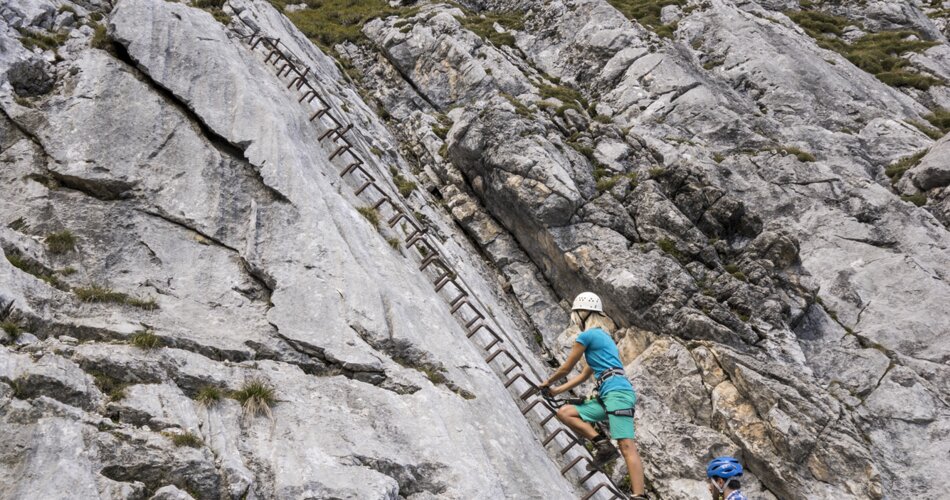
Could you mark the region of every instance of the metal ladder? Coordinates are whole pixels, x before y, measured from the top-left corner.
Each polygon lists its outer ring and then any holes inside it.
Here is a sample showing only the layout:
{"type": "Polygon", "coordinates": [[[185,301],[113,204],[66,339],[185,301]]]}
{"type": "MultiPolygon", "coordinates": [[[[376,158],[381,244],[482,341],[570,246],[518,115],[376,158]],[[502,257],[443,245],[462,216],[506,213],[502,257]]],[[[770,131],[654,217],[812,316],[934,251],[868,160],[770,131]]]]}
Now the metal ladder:
{"type": "Polygon", "coordinates": [[[369,201],[371,207],[381,213],[388,212],[386,223],[393,231],[399,224],[406,249],[414,249],[421,255],[418,270],[431,279],[435,291],[448,302],[449,311],[465,329],[467,338],[487,353],[483,360],[504,379],[504,387],[517,395],[515,401],[524,417],[539,424],[544,434],[542,445],[546,447],[553,442],[558,447],[557,452],[566,462],[560,469],[561,476],[572,474],[586,491],[581,500],[587,500],[609,494],[608,500],[628,498],[607,475],[596,470],[577,473],[576,468],[582,464],[590,464],[592,459],[581,438],[555,419],[556,410],[540,396],[537,385],[526,375],[523,363],[504,347],[505,341],[498,335],[499,323],[490,313],[486,316],[484,304],[467,290],[464,281],[446,260],[428,233],[427,227],[419,222],[403,204],[401,198],[384,190],[364,165],[353,144],[346,136],[354,127],[340,120],[318,85],[311,83],[310,69],[277,38],[268,37],[238,14],[241,24],[232,22],[231,30],[235,37],[247,45],[252,52],[266,54],[262,63],[273,68],[280,82],[287,82],[286,89],[299,94],[298,102],[310,112],[309,121],[323,131],[318,140],[329,144],[334,148],[329,160],[337,159],[344,164],[339,175],[357,182],[353,192],[357,198],[369,201]],[[596,476],[600,480],[591,487],[587,486],[596,476]]]}

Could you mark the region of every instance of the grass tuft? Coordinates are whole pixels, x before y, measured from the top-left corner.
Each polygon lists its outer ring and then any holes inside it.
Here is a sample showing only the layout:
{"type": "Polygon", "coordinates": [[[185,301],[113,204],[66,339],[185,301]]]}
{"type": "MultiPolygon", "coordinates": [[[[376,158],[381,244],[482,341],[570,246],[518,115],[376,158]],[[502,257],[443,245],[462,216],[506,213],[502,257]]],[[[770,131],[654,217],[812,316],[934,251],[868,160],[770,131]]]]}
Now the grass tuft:
{"type": "Polygon", "coordinates": [[[505,11],[503,12],[484,12],[480,14],[469,12],[459,20],[463,27],[497,46],[515,46],[515,38],[510,32],[498,32],[495,28],[496,23],[507,30],[519,31],[524,29],[524,14],[516,11],[505,11]]]}
{"type": "Polygon", "coordinates": [[[913,195],[902,195],[901,198],[904,201],[912,203],[917,206],[920,207],[926,204],[927,200],[926,194],[922,193],[918,193],[913,195]]]}
{"type": "Polygon", "coordinates": [[[598,192],[602,192],[610,190],[625,178],[630,180],[630,188],[636,188],[638,184],[638,174],[635,172],[611,176],[607,176],[607,170],[602,168],[597,168],[594,172],[594,177],[596,181],[596,188],[598,192]]]}
{"type": "Polygon", "coordinates": [[[799,161],[804,162],[812,162],[816,161],[815,156],[809,152],[793,146],[787,146],[782,148],[783,152],[786,154],[794,155],[799,161]]]}
{"type": "Polygon", "coordinates": [[[373,227],[378,228],[380,221],[380,216],[379,211],[371,207],[364,206],[362,207],[358,207],[357,210],[361,216],[371,223],[373,227]]]}
{"type": "Polygon", "coordinates": [[[149,350],[157,348],[161,346],[161,339],[150,331],[148,330],[142,330],[134,333],[130,340],[131,345],[142,349],[149,350]]]}
{"type": "Polygon", "coordinates": [[[921,132],[926,135],[930,138],[934,140],[938,140],[944,135],[943,131],[934,128],[925,123],[919,121],[911,120],[906,123],[908,123],[916,128],[921,132]]]}
{"type": "Polygon", "coordinates": [[[950,110],[940,108],[934,111],[924,118],[944,134],[950,131],[950,110]]]}
{"type": "Polygon", "coordinates": [[[212,407],[219,403],[224,397],[224,392],[220,389],[214,386],[203,386],[198,392],[195,399],[200,405],[207,407],[212,407]]]}
{"type": "Polygon", "coordinates": [[[140,299],[127,294],[115,291],[96,284],[86,287],[79,287],[74,289],[73,292],[79,299],[85,302],[98,303],[113,303],[127,305],[146,310],[153,310],[158,309],[158,304],[153,298],[145,299],[140,299]]]}
{"type": "MultiPolygon", "coordinates": [[[[542,98],[546,99],[551,98],[557,99],[562,102],[566,106],[583,113],[582,108],[588,108],[588,102],[580,92],[574,89],[561,85],[551,85],[541,84],[539,87],[539,92],[542,98]]],[[[563,112],[558,113],[563,115],[563,112]]]]}
{"type": "Polygon", "coordinates": [[[232,394],[232,398],[240,402],[242,405],[245,416],[255,416],[262,413],[272,418],[271,408],[276,402],[276,390],[266,382],[259,379],[253,379],[246,382],[240,390],[236,391],[232,394]]]}
{"type": "Polygon", "coordinates": [[[334,46],[348,42],[358,43],[363,41],[362,26],[376,18],[398,15],[411,15],[417,12],[417,8],[407,8],[391,7],[388,0],[302,0],[269,0],[281,12],[289,4],[305,3],[307,8],[293,12],[283,12],[308,38],[329,53],[334,53],[334,46]]]}
{"type": "Polygon", "coordinates": [[[660,36],[666,38],[671,38],[676,28],[676,23],[664,24],[661,21],[661,12],[663,7],[670,5],[686,6],[688,0],[608,0],[609,4],[622,13],[629,19],[635,20],[642,25],[652,30],[660,36]]]}
{"type": "Polygon", "coordinates": [[[6,334],[10,336],[13,341],[17,340],[22,332],[21,327],[17,323],[10,320],[4,320],[0,325],[0,329],[2,329],[6,334]]]}
{"type": "Polygon", "coordinates": [[[651,179],[657,179],[662,177],[667,174],[667,169],[663,167],[654,167],[650,168],[648,172],[651,179]]]}
{"type": "Polygon", "coordinates": [[[27,259],[14,250],[5,255],[11,265],[47,283],[52,286],[61,290],[68,291],[70,287],[53,274],[53,273],[34,261],[27,259]]]}
{"type": "Polygon", "coordinates": [[[126,394],[125,391],[128,386],[128,384],[102,372],[91,372],[91,374],[94,378],[95,384],[100,390],[102,392],[108,395],[109,401],[118,401],[125,398],[126,394]]]}
{"type": "Polygon", "coordinates": [[[183,433],[168,433],[166,434],[171,440],[176,447],[186,447],[199,448],[203,445],[203,441],[201,437],[191,432],[185,432],[183,433]]]}
{"type": "Polygon", "coordinates": [[[917,165],[928,151],[927,150],[923,150],[915,154],[904,158],[885,168],[885,173],[891,180],[892,184],[896,184],[901,179],[905,172],[917,165]]]}
{"type": "Polygon", "coordinates": [[[94,32],[90,44],[92,48],[109,51],[111,50],[111,39],[109,38],[106,26],[101,24],[96,23],[94,26],[94,32]]]}
{"type": "Polygon", "coordinates": [[[500,94],[509,101],[515,108],[516,113],[520,116],[528,118],[531,118],[533,115],[529,108],[522,103],[516,98],[510,94],[504,92],[500,94]]]}
{"type": "Polygon", "coordinates": [[[49,234],[45,239],[48,251],[52,254],[57,255],[64,254],[75,250],[76,242],[75,236],[68,229],[58,232],[49,234]]]}
{"type": "Polygon", "coordinates": [[[727,264],[723,267],[728,273],[737,279],[741,281],[747,281],[746,277],[736,264],[727,264]]]}
{"type": "Polygon", "coordinates": [[[22,379],[18,378],[10,382],[10,385],[13,391],[12,396],[17,399],[28,399],[30,396],[29,392],[31,392],[27,390],[27,383],[22,379]]]}
{"type": "Polygon", "coordinates": [[[921,40],[918,32],[906,30],[890,30],[867,34],[849,44],[840,38],[847,26],[857,24],[844,17],[806,9],[807,10],[785,12],[787,16],[801,26],[816,42],[820,47],[837,52],[861,69],[876,76],[883,83],[897,87],[910,87],[927,91],[931,86],[945,84],[943,80],[919,73],[903,55],[912,52],[921,52],[938,44],[934,42],[921,40]]]}
{"type": "Polygon", "coordinates": [[[31,31],[25,28],[17,28],[21,36],[20,41],[27,49],[32,51],[35,47],[44,50],[56,50],[65,42],[68,37],[68,32],[58,32],[51,35],[31,31]]]}
{"type": "Polygon", "coordinates": [[[673,240],[669,238],[664,237],[657,240],[657,245],[659,246],[660,250],[681,262],[685,260],[685,256],[682,252],[678,250],[673,240]]]}
{"type": "Polygon", "coordinates": [[[400,174],[395,167],[390,167],[390,172],[398,191],[402,197],[406,198],[416,189],[417,185],[400,174]]]}

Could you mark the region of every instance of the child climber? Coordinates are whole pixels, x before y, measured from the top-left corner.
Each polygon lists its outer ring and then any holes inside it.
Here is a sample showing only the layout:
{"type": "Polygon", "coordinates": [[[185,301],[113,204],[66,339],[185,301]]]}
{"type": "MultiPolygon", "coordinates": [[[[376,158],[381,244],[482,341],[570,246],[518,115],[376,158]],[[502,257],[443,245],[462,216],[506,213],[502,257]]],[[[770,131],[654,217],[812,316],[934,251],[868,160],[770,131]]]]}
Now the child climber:
{"type": "Polygon", "coordinates": [[[598,397],[579,405],[564,404],[557,412],[557,418],[580,435],[593,443],[595,450],[592,468],[599,468],[617,456],[617,452],[606,436],[599,433],[590,423],[608,420],[611,437],[617,441],[628,469],[634,499],[645,499],[645,492],[642,463],[635,444],[634,413],[633,409],[636,401],[636,393],[625,375],[617,346],[607,331],[613,323],[604,313],[601,299],[593,293],[583,292],[575,298],[572,308],[571,321],[581,330],[567,359],[540,387],[547,394],[556,395],[570,390],[593,375],[596,380],[598,397]],[[587,365],[579,375],[556,387],[550,387],[552,383],[569,374],[583,354],[587,365]]]}
{"type": "Polygon", "coordinates": [[[748,500],[746,496],[739,490],[741,486],[738,478],[743,475],[743,469],[738,460],[732,457],[719,457],[712,460],[707,466],[706,471],[709,482],[709,490],[712,495],[713,500],[748,500]]]}

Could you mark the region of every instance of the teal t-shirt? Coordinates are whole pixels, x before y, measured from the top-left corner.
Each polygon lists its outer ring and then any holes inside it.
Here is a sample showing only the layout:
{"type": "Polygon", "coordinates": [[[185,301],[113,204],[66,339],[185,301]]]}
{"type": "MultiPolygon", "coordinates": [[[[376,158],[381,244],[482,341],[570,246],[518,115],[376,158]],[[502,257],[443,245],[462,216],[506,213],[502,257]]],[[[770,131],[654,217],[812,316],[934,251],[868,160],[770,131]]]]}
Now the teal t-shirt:
{"type": "MultiPolygon", "coordinates": [[[[585,358],[588,365],[594,372],[598,379],[602,372],[610,368],[623,368],[623,364],[620,358],[617,346],[609,334],[599,328],[593,328],[583,332],[577,337],[576,341],[585,347],[585,358]]],[[[625,376],[611,376],[601,387],[600,394],[603,395],[609,392],[619,390],[626,390],[633,391],[633,387],[625,376]]]]}

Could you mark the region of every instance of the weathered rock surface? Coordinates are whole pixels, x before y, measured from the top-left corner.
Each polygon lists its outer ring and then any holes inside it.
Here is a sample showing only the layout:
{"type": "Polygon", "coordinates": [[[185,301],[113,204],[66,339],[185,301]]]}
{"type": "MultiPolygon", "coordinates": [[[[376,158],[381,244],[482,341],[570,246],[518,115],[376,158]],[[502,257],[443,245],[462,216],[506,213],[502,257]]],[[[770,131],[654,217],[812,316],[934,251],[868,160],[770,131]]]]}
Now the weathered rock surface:
{"type": "MultiPolygon", "coordinates": [[[[950,107],[947,11],[932,2],[661,1],[655,18],[635,20],[606,0],[475,0],[456,5],[422,2],[391,6],[399,14],[367,20],[360,34],[323,52],[264,0],[230,0],[213,12],[162,0],[29,1],[0,4],[0,250],[0,322],[0,498],[271,498],[571,498],[580,491],[563,478],[496,374],[419,270],[419,256],[398,243],[406,228],[375,228],[355,209],[367,203],[339,173],[344,166],[289,84],[227,28],[259,27],[298,56],[337,114],[354,127],[347,135],[371,174],[424,224],[530,373],[539,376],[572,345],[565,304],[582,289],[600,293],[619,327],[616,336],[637,392],[638,439],[653,497],[680,500],[704,496],[703,463],[715,455],[735,454],[748,468],[744,483],[752,498],[943,498],[948,488],[950,401],[950,192],[940,107],[950,107]],[[900,54],[900,70],[929,84],[891,86],[834,50],[873,34],[896,30],[932,45],[900,54]],[[250,381],[262,381],[276,390],[269,416],[252,416],[229,396],[250,381]],[[795,10],[818,11],[842,23],[818,42],[796,20],[795,10]],[[224,399],[206,399],[210,387],[224,399]]],[[[295,17],[320,14],[306,3],[285,8],[295,17]]],[[[621,483],[626,472],[618,461],[611,474],[621,483]]]]}

